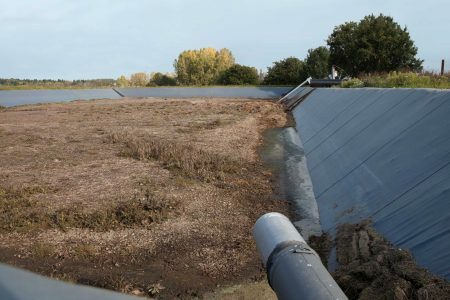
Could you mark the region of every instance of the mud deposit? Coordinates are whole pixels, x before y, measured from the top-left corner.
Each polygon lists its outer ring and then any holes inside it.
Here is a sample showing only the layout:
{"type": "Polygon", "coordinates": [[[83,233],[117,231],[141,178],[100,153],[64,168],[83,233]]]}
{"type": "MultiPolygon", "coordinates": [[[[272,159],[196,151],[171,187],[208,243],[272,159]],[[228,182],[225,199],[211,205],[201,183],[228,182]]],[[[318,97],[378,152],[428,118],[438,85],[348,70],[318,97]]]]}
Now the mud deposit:
{"type": "Polygon", "coordinates": [[[347,224],[339,226],[336,238],[337,259],[339,266],[333,276],[342,289],[350,299],[421,299],[450,299],[450,285],[448,281],[438,278],[424,269],[417,266],[411,254],[407,251],[394,247],[384,239],[366,222],[354,225],[347,224]]]}

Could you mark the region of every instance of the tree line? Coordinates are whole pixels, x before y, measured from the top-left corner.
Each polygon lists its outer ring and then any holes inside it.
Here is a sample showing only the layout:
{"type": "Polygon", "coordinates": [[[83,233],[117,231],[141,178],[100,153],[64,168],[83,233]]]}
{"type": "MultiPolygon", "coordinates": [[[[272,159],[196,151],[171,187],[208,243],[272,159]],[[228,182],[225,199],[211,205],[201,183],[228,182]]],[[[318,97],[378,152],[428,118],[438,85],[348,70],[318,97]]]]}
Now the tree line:
{"type": "MultiPolygon", "coordinates": [[[[411,38],[406,27],[402,28],[392,17],[381,15],[368,15],[358,22],[347,22],[336,27],[326,41],[327,45],[310,49],[303,60],[296,57],[288,57],[275,62],[268,69],[266,74],[259,72],[256,68],[237,64],[230,50],[207,48],[183,51],[174,62],[175,73],[171,74],[156,73],[145,80],[137,80],[138,74],[133,74],[128,81],[123,75],[120,79],[122,85],[136,86],[141,85],[153,86],[162,85],[197,85],[201,86],[218,84],[227,85],[294,85],[302,82],[309,77],[318,78],[325,78],[329,76],[332,64],[338,69],[341,75],[351,77],[366,76],[372,73],[384,73],[404,70],[416,72],[421,71],[423,61],[417,58],[418,50],[411,38]]],[[[142,73],[139,77],[145,77],[142,73]]]]}
{"type": "Polygon", "coordinates": [[[329,50],[325,47],[318,47],[320,48],[310,50],[306,59],[304,62],[294,57],[287,58],[273,63],[273,66],[268,68],[267,74],[262,73],[254,67],[236,64],[235,59],[231,51],[225,48],[218,50],[211,48],[204,48],[196,50],[191,50],[183,51],[174,62],[174,66],[175,72],[166,74],[158,73],[154,73],[149,75],[143,72],[135,73],[128,78],[123,75],[117,79],[117,85],[121,87],[162,86],[173,86],[177,85],[188,86],[229,85],[258,85],[262,84],[273,85],[284,85],[295,84],[304,80],[310,74],[315,77],[323,77],[327,75],[329,70],[327,61],[329,57],[329,50]]]}
{"type": "Polygon", "coordinates": [[[36,87],[45,88],[89,88],[110,87],[115,85],[116,80],[112,79],[98,79],[76,80],[65,80],[59,79],[55,80],[51,79],[15,79],[17,78],[4,79],[0,78],[0,87],[3,86],[15,88],[25,88],[29,87],[38,88],[36,87]]]}
{"type": "MultiPolygon", "coordinates": [[[[406,27],[402,28],[392,17],[381,15],[368,15],[358,22],[347,22],[336,27],[326,40],[326,45],[308,50],[306,56],[303,60],[296,57],[288,57],[275,62],[268,68],[266,74],[253,67],[237,64],[232,52],[225,48],[217,50],[213,48],[205,48],[182,51],[174,61],[174,73],[164,73],[158,72],[150,74],[143,72],[135,73],[128,77],[122,75],[116,80],[109,79],[103,80],[71,81],[39,81],[40,84],[49,85],[94,87],[113,86],[125,87],[164,86],[251,85],[295,85],[300,83],[310,76],[314,78],[325,78],[329,76],[332,64],[338,69],[341,75],[350,77],[365,76],[375,73],[385,73],[395,71],[408,71],[417,72],[422,71],[423,60],[417,58],[417,48],[412,40],[406,27]]],[[[29,84],[29,82],[23,82],[16,80],[0,80],[0,84],[29,84]]]]}

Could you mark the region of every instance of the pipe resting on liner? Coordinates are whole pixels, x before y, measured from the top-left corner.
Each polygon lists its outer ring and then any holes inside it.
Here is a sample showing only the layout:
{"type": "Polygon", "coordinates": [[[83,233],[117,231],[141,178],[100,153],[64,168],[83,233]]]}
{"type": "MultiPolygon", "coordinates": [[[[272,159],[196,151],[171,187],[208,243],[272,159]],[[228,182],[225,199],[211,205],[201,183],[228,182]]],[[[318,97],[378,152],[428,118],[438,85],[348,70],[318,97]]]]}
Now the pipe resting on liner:
{"type": "Polygon", "coordinates": [[[303,238],[295,228],[288,218],[281,214],[272,212],[261,216],[257,221],[253,229],[253,234],[257,247],[267,271],[269,283],[279,299],[283,300],[298,299],[326,299],[341,300],[348,299],[323,265],[317,253],[309,247],[303,238]]]}

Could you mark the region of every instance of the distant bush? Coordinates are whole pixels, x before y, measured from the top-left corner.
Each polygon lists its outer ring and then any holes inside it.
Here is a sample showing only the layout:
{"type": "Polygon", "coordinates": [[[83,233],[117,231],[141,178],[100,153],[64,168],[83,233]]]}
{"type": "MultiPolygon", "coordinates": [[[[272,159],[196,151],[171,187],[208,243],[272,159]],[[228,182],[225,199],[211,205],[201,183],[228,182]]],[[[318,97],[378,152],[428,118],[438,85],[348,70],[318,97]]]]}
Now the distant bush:
{"type": "Polygon", "coordinates": [[[358,88],[363,87],[365,86],[363,81],[357,78],[353,78],[355,79],[349,79],[351,80],[344,81],[341,83],[341,87],[346,88],[358,88]]]}
{"type": "Polygon", "coordinates": [[[359,79],[353,79],[342,83],[341,86],[346,88],[357,87],[363,87],[396,88],[427,88],[450,89],[450,74],[439,76],[435,74],[429,73],[397,72],[392,72],[390,73],[364,76],[359,79]],[[360,85],[362,81],[363,85],[360,85]]]}
{"type": "Polygon", "coordinates": [[[139,73],[135,73],[130,76],[130,80],[129,81],[131,86],[136,87],[142,87],[146,86],[149,82],[149,76],[147,73],[143,72],[137,72],[139,73]]]}
{"type": "Polygon", "coordinates": [[[123,75],[121,75],[116,81],[116,85],[121,88],[130,86],[130,83],[128,79],[123,75]]]}
{"type": "Polygon", "coordinates": [[[257,69],[253,67],[245,66],[236,64],[231,67],[222,73],[222,75],[219,81],[220,84],[229,85],[257,85],[259,82],[259,77],[257,69]]]}
{"type": "Polygon", "coordinates": [[[274,85],[280,84],[283,85],[297,85],[301,83],[308,77],[307,75],[305,63],[299,59],[294,57],[289,57],[287,58],[273,63],[273,66],[268,68],[268,72],[264,80],[263,84],[274,85]]]}
{"type": "Polygon", "coordinates": [[[150,80],[149,86],[173,86],[177,85],[177,83],[176,79],[165,74],[158,72],[154,74],[153,74],[150,80]]]}
{"type": "Polygon", "coordinates": [[[308,50],[308,54],[305,60],[305,65],[306,71],[308,75],[314,78],[327,78],[331,68],[330,63],[330,50],[326,47],[322,46],[317,48],[308,50]]]}

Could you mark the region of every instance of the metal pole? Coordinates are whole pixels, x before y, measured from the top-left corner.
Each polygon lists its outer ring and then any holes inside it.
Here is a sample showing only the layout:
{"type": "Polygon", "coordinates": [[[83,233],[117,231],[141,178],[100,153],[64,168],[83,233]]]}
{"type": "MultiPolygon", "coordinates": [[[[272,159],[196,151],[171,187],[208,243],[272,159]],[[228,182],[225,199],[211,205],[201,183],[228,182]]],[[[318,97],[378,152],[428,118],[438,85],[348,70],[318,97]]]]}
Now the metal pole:
{"type": "Polygon", "coordinates": [[[281,300],[292,300],[296,299],[309,300],[324,299],[343,300],[347,298],[324,266],[316,252],[309,247],[303,238],[295,228],[288,218],[279,213],[268,213],[258,219],[253,229],[253,235],[262,259],[267,270],[269,284],[281,300]]]}
{"type": "Polygon", "coordinates": [[[292,90],[287,94],[281,98],[278,102],[278,103],[282,103],[286,99],[292,94],[296,92],[297,92],[297,90],[307,83],[309,84],[311,81],[312,77],[308,77],[307,79],[295,88],[292,90]]]}
{"type": "Polygon", "coordinates": [[[332,65],[331,72],[331,79],[336,79],[337,75],[337,73],[335,65],[332,65]]]}
{"type": "Polygon", "coordinates": [[[445,61],[446,60],[442,59],[441,64],[441,76],[445,75],[444,74],[445,65],[445,61]]]}

